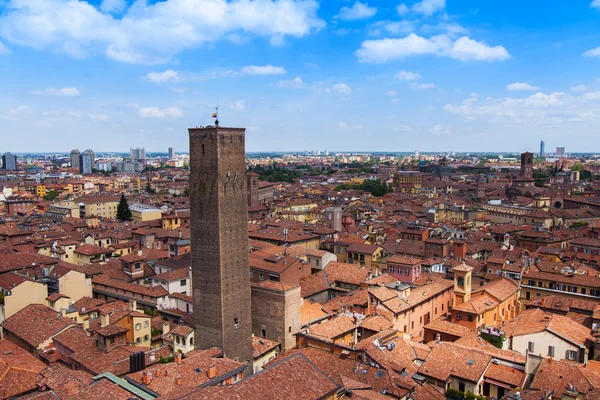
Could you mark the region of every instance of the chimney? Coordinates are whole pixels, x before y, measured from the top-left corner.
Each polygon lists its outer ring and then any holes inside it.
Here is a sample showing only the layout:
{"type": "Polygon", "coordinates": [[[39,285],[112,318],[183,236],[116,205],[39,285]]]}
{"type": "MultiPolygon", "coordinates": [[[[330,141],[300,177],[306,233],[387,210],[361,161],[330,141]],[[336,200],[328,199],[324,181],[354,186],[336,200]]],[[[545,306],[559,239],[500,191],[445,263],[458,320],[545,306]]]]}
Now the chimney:
{"type": "Polygon", "coordinates": [[[164,321],[162,324],[162,333],[163,335],[167,335],[170,331],[170,325],[168,321],[164,321]]]}
{"type": "Polygon", "coordinates": [[[129,301],[129,306],[131,311],[137,311],[137,301],[132,299],[130,300],[129,301]]]}
{"type": "Polygon", "coordinates": [[[83,323],[83,330],[87,331],[89,328],[89,320],[84,320],[83,323]]]}
{"type": "Polygon", "coordinates": [[[178,377],[176,381],[177,386],[178,385],[181,385],[182,382],[181,377],[178,377]]]}
{"type": "Polygon", "coordinates": [[[182,362],[182,354],[179,352],[175,352],[174,355],[174,360],[177,365],[180,365],[182,362]]]}
{"type": "Polygon", "coordinates": [[[213,379],[216,375],[216,368],[217,367],[213,366],[208,367],[208,368],[206,372],[208,379],[213,379]]]}
{"type": "Polygon", "coordinates": [[[109,325],[110,323],[109,314],[101,314],[100,317],[100,324],[102,328],[103,328],[109,325]]]}
{"type": "Polygon", "coordinates": [[[144,372],[143,375],[143,382],[145,385],[149,385],[152,381],[152,374],[149,372],[144,372]]]}

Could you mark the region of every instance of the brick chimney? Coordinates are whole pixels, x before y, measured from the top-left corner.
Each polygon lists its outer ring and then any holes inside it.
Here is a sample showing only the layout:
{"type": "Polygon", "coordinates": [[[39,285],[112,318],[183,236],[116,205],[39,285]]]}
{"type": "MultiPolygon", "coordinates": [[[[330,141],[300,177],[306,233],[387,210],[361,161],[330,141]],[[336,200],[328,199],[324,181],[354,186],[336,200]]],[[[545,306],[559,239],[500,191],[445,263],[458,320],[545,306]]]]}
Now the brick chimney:
{"type": "Polygon", "coordinates": [[[208,379],[213,379],[216,375],[216,368],[217,367],[213,366],[208,367],[208,368],[206,372],[208,379]]]}
{"type": "Polygon", "coordinates": [[[133,299],[132,299],[130,300],[129,301],[129,306],[131,311],[137,311],[137,301],[133,299]]]}
{"type": "Polygon", "coordinates": [[[149,385],[152,381],[152,373],[148,372],[144,372],[143,375],[143,382],[145,385],[149,385]]]}
{"type": "Polygon", "coordinates": [[[178,352],[175,352],[174,355],[174,360],[177,365],[180,365],[182,362],[182,354],[178,352]]]}

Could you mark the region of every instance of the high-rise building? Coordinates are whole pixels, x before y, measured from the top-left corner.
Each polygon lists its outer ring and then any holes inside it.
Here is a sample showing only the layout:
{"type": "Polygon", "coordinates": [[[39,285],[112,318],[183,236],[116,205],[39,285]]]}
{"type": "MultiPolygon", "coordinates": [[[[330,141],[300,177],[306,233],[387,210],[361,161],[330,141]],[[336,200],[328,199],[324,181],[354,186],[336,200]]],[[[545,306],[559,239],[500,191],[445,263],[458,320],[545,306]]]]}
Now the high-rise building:
{"type": "Polygon", "coordinates": [[[521,163],[520,176],[524,178],[531,179],[533,179],[533,154],[529,152],[526,152],[521,154],[521,163]]]}
{"type": "Polygon", "coordinates": [[[415,150],[414,157],[414,158],[419,159],[420,155],[419,150],[415,150]]]}
{"type": "Polygon", "coordinates": [[[90,155],[91,159],[92,166],[93,165],[95,165],[95,152],[93,150],[89,149],[85,150],[84,154],[86,154],[90,155]]]}
{"type": "Polygon", "coordinates": [[[9,171],[13,171],[17,169],[17,156],[12,154],[9,151],[2,156],[2,169],[9,171]]]}
{"type": "Polygon", "coordinates": [[[192,238],[193,316],[195,331],[195,345],[197,349],[206,349],[216,346],[223,350],[225,356],[248,364],[251,372],[253,358],[252,339],[252,328],[247,226],[248,198],[245,159],[245,128],[226,128],[215,126],[189,129],[190,145],[190,163],[191,167],[189,183],[190,191],[192,238]]]}
{"type": "Polygon", "coordinates": [[[130,157],[132,161],[139,160],[144,160],[145,158],[145,149],[143,148],[131,148],[130,151],[130,157]]]}
{"type": "Polygon", "coordinates": [[[544,157],[545,153],[545,144],[543,140],[540,143],[540,152],[539,157],[542,158],[544,157]]]}
{"type": "Polygon", "coordinates": [[[559,156],[564,156],[565,154],[565,147],[557,147],[556,150],[556,155],[559,156]]]}
{"type": "Polygon", "coordinates": [[[168,158],[171,160],[175,158],[175,149],[173,147],[169,147],[168,150],[168,158]]]}
{"type": "Polygon", "coordinates": [[[77,149],[75,149],[71,151],[70,156],[70,163],[72,168],[76,168],[79,169],[80,167],[80,158],[81,154],[79,150],[77,149]]]}
{"type": "Polygon", "coordinates": [[[89,150],[85,150],[80,156],[79,169],[80,173],[85,174],[93,173],[92,172],[94,164],[94,155],[93,151],[89,150]]]}

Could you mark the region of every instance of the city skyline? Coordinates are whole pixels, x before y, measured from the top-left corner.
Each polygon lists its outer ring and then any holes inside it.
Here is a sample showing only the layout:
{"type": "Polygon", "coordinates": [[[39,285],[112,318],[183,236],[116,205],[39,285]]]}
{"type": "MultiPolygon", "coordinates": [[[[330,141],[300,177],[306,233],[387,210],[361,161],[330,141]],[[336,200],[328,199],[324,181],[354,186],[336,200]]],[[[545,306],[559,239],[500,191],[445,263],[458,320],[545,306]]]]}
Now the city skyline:
{"type": "Polygon", "coordinates": [[[0,125],[7,134],[4,144],[9,151],[42,151],[70,147],[107,149],[134,147],[142,136],[148,149],[167,148],[187,149],[186,127],[210,125],[217,104],[222,125],[248,127],[248,152],[302,149],[310,142],[329,149],[344,147],[378,152],[391,148],[431,151],[534,151],[543,137],[549,149],[565,145],[572,153],[600,147],[600,140],[593,134],[600,126],[596,110],[600,97],[597,76],[600,36],[596,31],[600,13],[600,3],[590,0],[567,5],[554,0],[542,8],[533,4],[517,13],[506,2],[483,5],[473,1],[342,2],[290,1],[253,3],[210,0],[149,2],[117,0],[67,2],[63,0],[24,3],[12,0],[0,4],[0,69],[5,77],[0,98],[0,125]],[[19,138],[25,130],[32,139],[26,146],[19,138]],[[175,24],[185,27],[185,34],[171,27],[175,24]],[[563,143],[567,134],[575,143],[563,143]],[[72,18],[52,18],[67,13],[72,18]]]}

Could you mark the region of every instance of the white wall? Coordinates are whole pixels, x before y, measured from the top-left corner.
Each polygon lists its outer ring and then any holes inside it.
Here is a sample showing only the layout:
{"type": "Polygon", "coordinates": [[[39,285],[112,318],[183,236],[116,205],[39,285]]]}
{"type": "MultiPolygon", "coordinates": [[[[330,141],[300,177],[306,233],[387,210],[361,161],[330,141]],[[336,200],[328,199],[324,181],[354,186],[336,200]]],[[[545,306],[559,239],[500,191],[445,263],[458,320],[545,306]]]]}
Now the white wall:
{"type": "Polygon", "coordinates": [[[580,348],[547,331],[513,337],[511,348],[516,351],[524,355],[527,353],[529,341],[534,343],[534,349],[533,354],[538,355],[542,357],[549,358],[548,353],[548,346],[553,346],[555,347],[553,359],[560,360],[566,360],[566,350],[573,350],[579,352],[580,348]]]}

